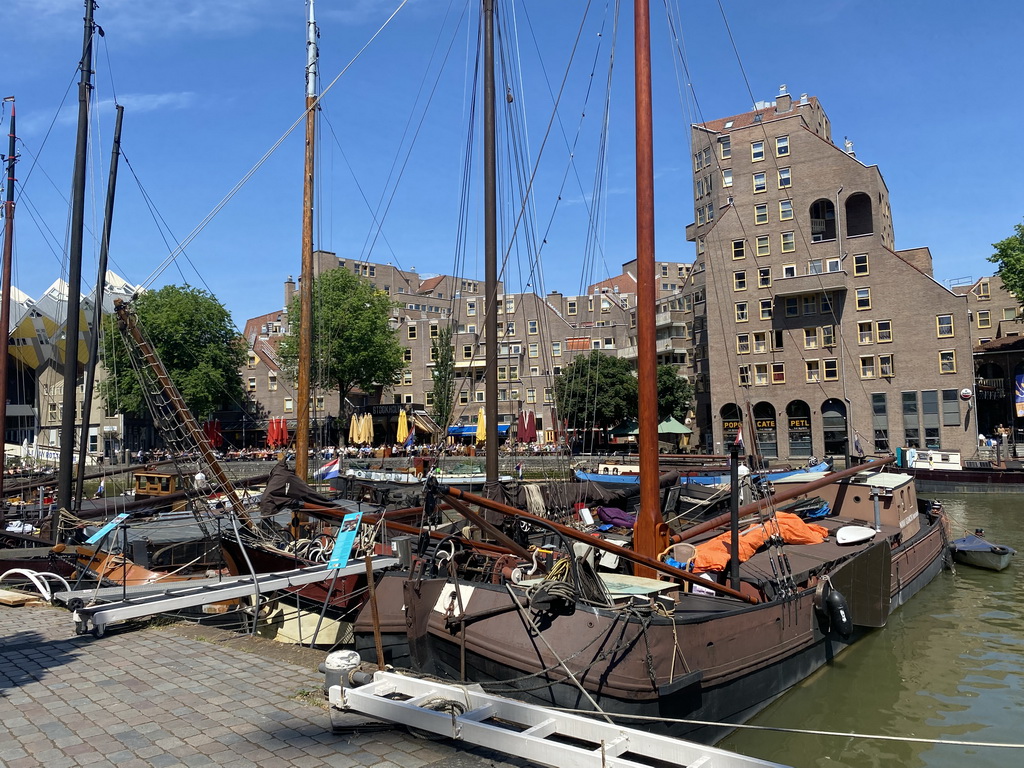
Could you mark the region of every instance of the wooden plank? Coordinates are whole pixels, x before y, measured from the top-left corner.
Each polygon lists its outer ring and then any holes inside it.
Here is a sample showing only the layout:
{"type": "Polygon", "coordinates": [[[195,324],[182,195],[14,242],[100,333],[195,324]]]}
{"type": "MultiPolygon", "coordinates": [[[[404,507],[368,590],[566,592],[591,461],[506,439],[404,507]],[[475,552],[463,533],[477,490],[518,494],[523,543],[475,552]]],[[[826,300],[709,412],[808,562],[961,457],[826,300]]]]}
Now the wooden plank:
{"type": "Polygon", "coordinates": [[[0,590],[0,605],[13,606],[21,606],[34,600],[38,600],[38,595],[27,594],[8,590],[0,590]]]}

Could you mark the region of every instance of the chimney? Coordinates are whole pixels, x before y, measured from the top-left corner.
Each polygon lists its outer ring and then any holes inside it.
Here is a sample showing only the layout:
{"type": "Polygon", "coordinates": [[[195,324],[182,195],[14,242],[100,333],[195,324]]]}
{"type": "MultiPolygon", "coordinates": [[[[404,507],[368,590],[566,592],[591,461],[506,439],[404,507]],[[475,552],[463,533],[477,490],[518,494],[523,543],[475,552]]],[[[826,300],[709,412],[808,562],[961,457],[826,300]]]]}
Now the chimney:
{"type": "Polygon", "coordinates": [[[290,274],[284,285],[285,292],[284,295],[284,307],[287,312],[295,292],[296,284],[292,276],[290,274]]]}
{"type": "Polygon", "coordinates": [[[788,93],[785,83],[780,86],[780,92],[776,100],[776,113],[786,113],[792,110],[792,98],[788,93]]]}

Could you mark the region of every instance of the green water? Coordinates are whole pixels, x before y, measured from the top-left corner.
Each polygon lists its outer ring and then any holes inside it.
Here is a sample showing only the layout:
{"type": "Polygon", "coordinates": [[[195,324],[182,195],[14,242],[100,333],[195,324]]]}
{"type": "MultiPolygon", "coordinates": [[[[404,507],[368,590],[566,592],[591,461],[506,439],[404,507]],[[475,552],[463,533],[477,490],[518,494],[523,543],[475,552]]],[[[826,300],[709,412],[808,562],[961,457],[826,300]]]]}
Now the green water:
{"type": "Polygon", "coordinates": [[[723,748],[800,768],[826,766],[861,768],[869,766],[1005,768],[1024,764],[1024,748],[921,743],[872,739],[869,735],[1024,745],[1024,566],[1024,495],[939,495],[951,517],[954,539],[981,526],[989,540],[1012,546],[1020,552],[1007,570],[997,573],[958,565],[955,574],[944,572],[890,618],[888,625],[843,653],[830,668],[824,668],[751,721],[751,725],[826,731],[861,735],[829,736],[742,730],[720,743],[723,748]]]}

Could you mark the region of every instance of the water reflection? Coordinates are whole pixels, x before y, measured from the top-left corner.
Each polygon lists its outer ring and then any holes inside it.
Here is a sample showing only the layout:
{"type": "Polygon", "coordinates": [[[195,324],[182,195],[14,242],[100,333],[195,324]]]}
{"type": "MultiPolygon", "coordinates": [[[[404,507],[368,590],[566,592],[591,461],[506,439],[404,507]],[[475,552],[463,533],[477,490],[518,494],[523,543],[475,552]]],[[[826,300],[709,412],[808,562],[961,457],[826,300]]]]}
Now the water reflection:
{"type": "MultiPolygon", "coordinates": [[[[1024,743],[1020,730],[1020,713],[1024,704],[1024,624],[1018,599],[1024,579],[1024,562],[1019,559],[1001,574],[958,565],[956,574],[944,573],[890,618],[888,625],[841,655],[832,667],[820,671],[752,721],[756,725],[828,731],[992,743],[1024,743]]],[[[721,743],[723,748],[795,766],[838,766],[853,768],[884,765],[946,767],[969,765],[973,768],[1024,764],[1024,750],[872,740],[846,736],[823,736],[740,730],[721,743]]],[[[989,539],[1024,551],[1024,516],[1019,512],[1024,500],[1020,495],[942,495],[952,520],[954,538],[983,527],[989,539]]]]}

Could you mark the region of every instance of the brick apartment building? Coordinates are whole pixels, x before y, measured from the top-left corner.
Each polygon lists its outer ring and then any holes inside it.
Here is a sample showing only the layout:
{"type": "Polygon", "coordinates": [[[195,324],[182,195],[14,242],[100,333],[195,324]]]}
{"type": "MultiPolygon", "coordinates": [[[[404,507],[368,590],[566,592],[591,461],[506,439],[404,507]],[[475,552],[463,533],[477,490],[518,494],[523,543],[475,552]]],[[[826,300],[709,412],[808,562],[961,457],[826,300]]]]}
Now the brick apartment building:
{"type": "MultiPolygon", "coordinates": [[[[764,456],[796,459],[850,451],[883,452],[905,445],[972,451],[978,434],[973,409],[972,337],[967,298],[934,280],[929,249],[896,250],[888,191],[879,169],[857,158],[849,141],[842,149],[832,143],[830,122],[818,100],[804,95],[795,100],[783,89],[774,103],[759,103],[753,111],[692,126],[696,220],[686,230],[698,253],[691,278],[678,301],[679,318],[693,342],[685,370],[695,379],[698,421],[705,447],[719,453],[733,441],[741,423],[755,422],[758,449],[764,456]]],[[[744,430],[745,446],[752,447],[748,425],[744,430]]]]}

